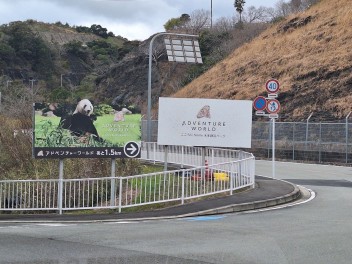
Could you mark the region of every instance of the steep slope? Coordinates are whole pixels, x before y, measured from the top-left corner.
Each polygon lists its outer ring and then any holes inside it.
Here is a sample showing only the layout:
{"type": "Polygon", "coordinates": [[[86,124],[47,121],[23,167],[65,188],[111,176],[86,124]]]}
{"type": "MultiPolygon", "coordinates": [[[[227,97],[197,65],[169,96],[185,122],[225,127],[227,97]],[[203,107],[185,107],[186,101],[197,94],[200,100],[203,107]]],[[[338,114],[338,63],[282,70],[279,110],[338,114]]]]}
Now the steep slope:
{"type": "Polygon", "coordinates": [[[312,118],[316,120],[328,120],[344,118],[352,109],[352,0],[337,0],[333,3],[328,0],[323,0],[302,13],[292,15],[281,22],[276,24],[249,43],[236,50],[227,58],[178,92],[174,96],[179,97],[219,98],[228,99],[253,99],[259,95],[265,95],[265,83],[268,78],[277,78],[281,84],[279,99],[283,108],[280,114],[281,120],[304,120],[310,113],[314,113],[312,118]]]}

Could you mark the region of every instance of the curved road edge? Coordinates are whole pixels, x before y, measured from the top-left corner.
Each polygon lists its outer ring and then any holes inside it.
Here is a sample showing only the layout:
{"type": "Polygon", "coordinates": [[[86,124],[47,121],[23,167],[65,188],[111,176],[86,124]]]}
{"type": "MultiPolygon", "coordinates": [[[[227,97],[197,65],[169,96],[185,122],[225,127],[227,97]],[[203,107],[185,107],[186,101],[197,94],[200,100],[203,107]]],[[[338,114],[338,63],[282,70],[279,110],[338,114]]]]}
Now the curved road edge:
{"type": "Polygon", "coordinates": [[[252,189],[230,196],[209,200],[202,201],[148,212],[115,214],[95,215],[42,215],[0,215],[0,223],[57,223],[59,222],[70,223],[116,222],[175,219],[188,217],[205,216],[221,214],[238,213],[252,213],[284,208],[308,202],[315,198],[315,193],[307,188],[282,180],[274,179],[257,175],[258,179],[256,187],[252,189]]]}

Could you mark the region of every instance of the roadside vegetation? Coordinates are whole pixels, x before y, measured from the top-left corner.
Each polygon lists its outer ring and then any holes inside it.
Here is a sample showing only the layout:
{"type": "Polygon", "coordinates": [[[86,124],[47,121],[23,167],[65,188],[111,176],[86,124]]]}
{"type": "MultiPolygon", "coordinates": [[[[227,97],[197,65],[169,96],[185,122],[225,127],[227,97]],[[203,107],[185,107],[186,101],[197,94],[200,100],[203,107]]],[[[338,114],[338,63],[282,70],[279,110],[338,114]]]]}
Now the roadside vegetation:
{"type": "MultiPolygon", "coordinates": [[[[132,101],[136,107],[141,108],[147,103],[141,99],[145,90],[145,67],[141,72],[140,83],[126,83],[126,78],[131,82],[138,78],[135,69],[140,65],[146,66],[146,54],[141,41],[130,41],[120,36],[116,36],[100,25],[93,25],[89,27],[75,27],[59,22],[48,24],[32,20],[14,22],[0,26],[0,89],[1,94],[0,117],[0,179],[56,178],[58,174],[58,160],[33,160],[32,155],[32,136],[31,132],[33,111],[32,106],[34,102],[54,102],[75,103],[80,98],[96,98],[98,104],[111,103],[112,98],[118,97],[121,102],[132,101]],[[132,72],[122,74],[115,69],[117,64],[124,70],[130,68],[132,72]],[[126,67],[124,63],[135,59],[131,67],[126,67]],[[122,80],[124,92],[117,82],[122,80]],[[143,55],[135,57],[136,50],[143,55]]],[[[197,10],[188,15],[183,14],[178,18],[171,18],[165,25],[165,31],[198,34],[204,61],[203,65],[179,66],[166,66],[157,47],[153,55],[154,61],[161,60],[157,73],[158,81],[165,86],[157,87],[156,96],[173,94],[205,72],[212,68],[239,47],[253,39],[269,26],[290,14],[306,9],[317,1],[312,0],[292,1],[286,2],[282,1],[278,2],[277,8],[245,7],[240,13],[232,18],[221,18],[211,24],[209,12],[197,10]]],[[[65,161],[65,177],[70,178],[105,176],[110,175],[110,160],[102,159],[73,159],[65,161]]],[[[141,173],[146,167],[134,159],[117,160],[118,175],[129,175],[141,173]]],[[[209,89],[231,99],[233,94],[225,94],[215,89],[209,89]]],[[[218,98],[218,94],[208,96],[218,98]]],[[[144,47],[148,46],[146,41],[144,47]]]]}

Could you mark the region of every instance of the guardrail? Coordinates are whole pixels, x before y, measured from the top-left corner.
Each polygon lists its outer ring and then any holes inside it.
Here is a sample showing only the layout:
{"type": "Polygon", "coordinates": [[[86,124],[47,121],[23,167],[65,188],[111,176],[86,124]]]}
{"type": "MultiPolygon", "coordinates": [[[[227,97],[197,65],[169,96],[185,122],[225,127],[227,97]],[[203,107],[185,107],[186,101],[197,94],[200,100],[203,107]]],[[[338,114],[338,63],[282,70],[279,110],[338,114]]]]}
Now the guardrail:
{"type": "Polygon", "coordinates": [[[165,169],[169,163],[176,164],[182,169],[172,170],[165,170],[160,172],[140,175],[111,177],[77,179],[25,180],[6,180],[0,181],[0,211],[60,211],[91,209],[118,209],[120,213],[123,208],[169,202],[178,202],[183,203],[187,200],[226,192],[232,194],[235,190],[254,186],[255,160],[253,155],[242,151],[234,150],[211,148],[176,146],[160,146],[155,143],[142,143],[141,159],[150,162],[165,162],[165,169]]]}

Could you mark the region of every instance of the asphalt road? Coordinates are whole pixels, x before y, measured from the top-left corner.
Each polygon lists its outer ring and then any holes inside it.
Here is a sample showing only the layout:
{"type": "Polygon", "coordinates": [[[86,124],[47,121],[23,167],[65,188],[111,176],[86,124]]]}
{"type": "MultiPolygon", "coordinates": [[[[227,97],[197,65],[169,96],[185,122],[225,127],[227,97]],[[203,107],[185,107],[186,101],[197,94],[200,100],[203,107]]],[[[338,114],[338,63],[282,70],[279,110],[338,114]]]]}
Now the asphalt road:
{"type": "MultiPolygon", "coordinates": [[[[9,224],[0,224],[0,263],[134,263],[239,263],[282,264],[289,263],[350,264],[352,260],[352,167],[342,167],[289,163],[276,163],[276,177],[302,185],[316,192],[316,198],[306,203],[281,209],[203,217],[197,217],[180,219],[133,222],[76,223],[9,224]]],[[[255,174],[271,176],[271,162],[257,161],[255,174]]]]}

